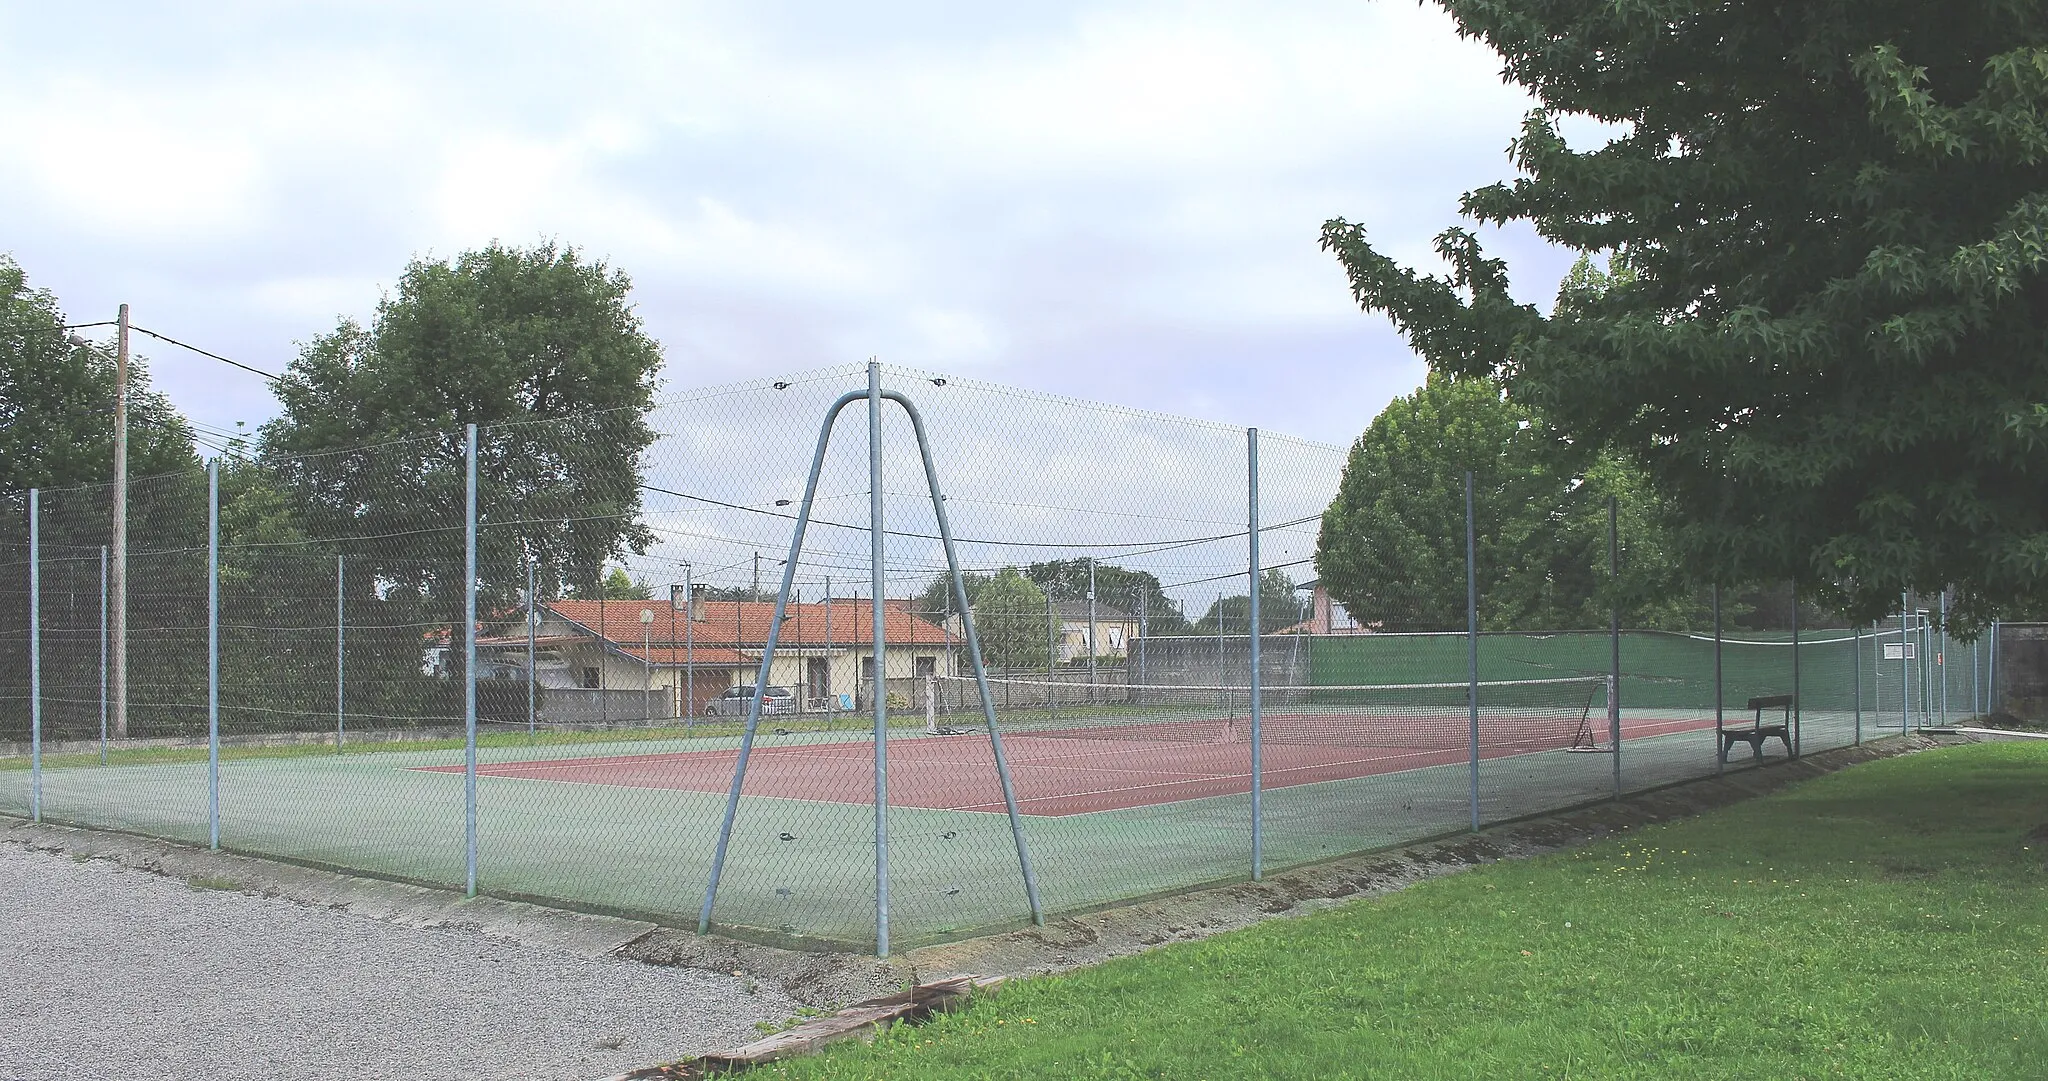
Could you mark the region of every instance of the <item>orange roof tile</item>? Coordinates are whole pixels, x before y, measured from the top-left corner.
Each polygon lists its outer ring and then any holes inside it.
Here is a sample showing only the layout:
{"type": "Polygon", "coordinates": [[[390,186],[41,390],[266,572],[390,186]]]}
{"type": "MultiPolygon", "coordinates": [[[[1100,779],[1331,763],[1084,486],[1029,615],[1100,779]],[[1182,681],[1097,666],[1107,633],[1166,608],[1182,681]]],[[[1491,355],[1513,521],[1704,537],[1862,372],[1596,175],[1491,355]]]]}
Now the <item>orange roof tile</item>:
{"type": "MultiPolygon", "coordinates": [[[[642,609],[654,612],[654,621],[646,626],[647,640],[662,646],[679,645],[685,637],[684,615],[666,601],[626,601],[558,600],[545,603],[548,610],[593,631],[623,647],[639,645],[643,639],[642,609]]],[[[829,640],[836,645],[861,645],[871,643],[872,609],[869,601],[835,599],[830,605],[829,635],[824,602],[792,604],[779,642],[786,647],[817,646],[829,640]]],[[[701,606],[705,616],[690,633],[701,652],[707,644],[758,647],[765,643],[775,608],[774,601],[704,601],[701,606]]],[[[892,600],[883,602],[884,637],[889,644],[942,646],[959,641],[937,624],[918,617],[892,600]]]]}

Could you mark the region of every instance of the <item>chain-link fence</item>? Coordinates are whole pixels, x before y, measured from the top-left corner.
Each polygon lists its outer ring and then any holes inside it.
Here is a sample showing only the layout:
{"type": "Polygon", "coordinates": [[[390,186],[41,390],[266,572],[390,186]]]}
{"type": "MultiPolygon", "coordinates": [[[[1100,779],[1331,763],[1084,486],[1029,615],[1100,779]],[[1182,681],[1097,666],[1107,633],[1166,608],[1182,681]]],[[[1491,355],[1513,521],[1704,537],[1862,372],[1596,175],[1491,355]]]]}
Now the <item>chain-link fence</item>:
{"type": "MultiPolygon", "coordinates": [[[[1474,605],[1482,633],[1402,630],[1423,617],[1419,592],[1370,611],[1353,586],[1312,581],[1319,532],[1346,465],[1345,448],[893,368],[851,366],[676,395],[650,411],[451,431],[310,456],[224,455],[206,471],[136,480],[125,494],[129,543],[118,551],[108,486],[13,494],[0,549],[0,810],[412,881],[795,942],[902,946],[1279,869],[1590,801],[1991,710],[1995,646],[1944,641],[1938,611],[1909,598],[1902,621],[1861,629],[1522,632],[1501,627],[1493,595],[1474,605]],[[1776,726],[1787,735],[1732,745],[1721,734],[1776,726]]],[[[1464,529],[1464,492],[1444,491],[1442,531],[1464,529]]],[[[1473,516],[1477,551],[1493,542],[1482,496],[1473,516]]]]}

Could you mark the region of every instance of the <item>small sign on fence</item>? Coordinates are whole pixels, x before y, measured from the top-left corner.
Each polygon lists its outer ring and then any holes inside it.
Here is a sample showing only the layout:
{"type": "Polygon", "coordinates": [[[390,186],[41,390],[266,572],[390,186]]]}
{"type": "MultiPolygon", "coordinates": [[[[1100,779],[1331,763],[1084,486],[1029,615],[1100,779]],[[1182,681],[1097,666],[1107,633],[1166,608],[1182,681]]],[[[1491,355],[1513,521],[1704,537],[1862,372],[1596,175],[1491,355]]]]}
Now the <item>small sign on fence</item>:
{"type": "Polygon", "coordinates": [[[1906,642],[1908,643],[1886,643],[1883,647],[1883,655],[1886,660],[1912,660],[1917,659],[1917,652],[1916,643],[1906,642]]]}

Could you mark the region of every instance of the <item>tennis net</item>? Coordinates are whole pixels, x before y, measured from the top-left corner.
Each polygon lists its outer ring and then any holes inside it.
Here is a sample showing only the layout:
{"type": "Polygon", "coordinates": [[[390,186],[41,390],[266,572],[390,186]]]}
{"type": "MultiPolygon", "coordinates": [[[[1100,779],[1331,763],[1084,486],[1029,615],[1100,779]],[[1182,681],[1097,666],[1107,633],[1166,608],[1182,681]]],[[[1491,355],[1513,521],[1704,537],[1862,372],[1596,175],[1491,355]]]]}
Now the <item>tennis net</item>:
{"type": "MultiPolygon", "coordinates": [[[[990,679],[990,695],[1003,731],[1051,738],[1204,744],[1249,742],[1252,700],[1249,687],[1068,682],[990,679]]],[[[1261,687],[1261,739],[1263,743],[1379,747],[1463,747],[1471,741],[1470,685],[1462,682],[1327,686],[1261,687]]],[[[1524,750],[1590,748],[1597,743],[1594,720],[1605,708],[1608,684],[1603,676],[1479,682],[1478,686],[1479,738],[1482,748],[1524,750]]],[[[971,724],[981,711],[980,694],[972,677],[937,677],[933,682],[934,712],[954,725],[971,724]]]]}

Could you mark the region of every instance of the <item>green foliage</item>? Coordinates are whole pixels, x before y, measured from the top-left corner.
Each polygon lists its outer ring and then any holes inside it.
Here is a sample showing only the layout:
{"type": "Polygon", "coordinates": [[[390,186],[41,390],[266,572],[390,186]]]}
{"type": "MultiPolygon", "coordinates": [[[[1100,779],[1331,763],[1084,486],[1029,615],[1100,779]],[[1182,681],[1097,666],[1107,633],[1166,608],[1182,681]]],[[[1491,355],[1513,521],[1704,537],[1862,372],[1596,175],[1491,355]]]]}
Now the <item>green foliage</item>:
{"type": "Polygon", "coordinates": [[[305,345],[276,388],[283,413],[262,429],[257,463],[284,516],[330,566],[335,551],[348,557],[347,607],[359,629],[351,636],[350,711],[428,719],[461,714],[447,679],[423,686],[418,657],[425,635],[459,632],[463,599],[464,425],[479,424],[478,495],[479,602],[483,612],[518,604],[531,558],[543,596],[603,592],[608,559],[644,547],[649,535],[639,520],[638,458],[653,439],[645,420],[660,355],[629,306],[626,275],[549,243],[526,249],[494,245],[447,260],[412,261],[368,328],[347,321],[305,345]]]}
{"type": "Polygon", "coordinates": [[[1942,749],[1861,766],[1733,807],[1537,859],[1500,862],[1327,911],[1149,951],[1062,975],[1016,981],[966,1010],[766,1068],[770,1076],[824,1079],[897,1078],[1820,1078],[2033,1078],[2048,1059],[2048,1023],[2039,1009],[2040,946],[2048,932],[2043,843],[2035,830],[2048,816],[2040,775],[2048,765],[2048,746],[1996,744],[1942,749]]]}
{"type": "MultiPolygon", "coordinates": [[[[29,488],[53,488],[112,480],[115,359],[113,350],[97,345],[73,345],[57,298],[50,291],[30,288],[24,270],[10,258],[0,254],[0,490],[11,499],[29,488]]],[[[150,390],[145,359],[131,354],[129,372],[130,475],[140,477],[192,468],[197,464],[190,427],[162,395],[150,390]]]]}
{"type": "Polygon", "coordinates": [[[1337,495],[1323,517],[1316,564],[1325,588],[1363,623],[1392,631],[1462,630],[1466,625],[1464,473],[1474,474],[1475,561],[1481,629],[1562,629],[1606,626],[1611,599],[1619,597],[1629,626],[1660,627],[1681,623],[1689,605],[1663,525],[1664,510],[1639,473],[1613,457],[1590,458],[1551,440],[1537,415],[1506,398],[1493,380],[1432,375],[1416,393],[1391,402],[1352,446],[1337,495]],[[1607,497],[1617,498],[1623,573],[1616,588],[1608,583],[1607,497]]]}
{"type": "MultiPolygon", "coordinates": [[[[653,588],[646,579],[632,579],[623,568],[611,567],[602,577],[599,589],[590,593],[590,599],[599,598],[620,601],[653,599],[653,588]]],[[[584,592],[578,591],[575,595],[584,596],[584,592]]],[[[754,599],[750,597],[737,599],[754,599]]]]}
{"type": "MultiPolygon", "coordinates": [[[[42,488],[39,519],[46,642],[92,642],[97,636],[100,549],[111,542],[115,353],[105,346],[72,344],[58,299],[47,290],[32,289],[20,265],[0,255],[0,567],[0,627],[27,627],[27,488],[42,488]]],[[[150,644],[130,651],[130,683],[138,706],[160,699],[167,707],[149,712],[150,718],[188,725],[198,720],[197,647],[189,616],[162,601],[170,595],[204,596],[203,563],[190,555],[204,546],[204,490],[190,428],[163,396],[150,390],[146,361],[131,355],[129,377],[128,515],[131,533],[129,629],[131,640],[150,644]],[[136,552],[145,546],[177,554],[152,556],[136,552]]],[[[97,690],[83,694],[57,690],[98,686],[97,650],[46,648],[43,663],[45,733],[75,735],[98,731],[97,690]]],[[[29,680],[27,650],[0,649],[0,700],[25,701],[29,680]]]]}
{"type": "MultiPolygon", "coordinates": [[[[944,619],[948,614],[957,612],[959,606],[952,596],[951,577],[942,575],[933,580],[919,597],[918,610],[921,616],[936,622],[944,619]]],[[[978,604],[982,589],[995,578],[993,574],[963,570],[961,578],[970,604],[978,604]]]]}
{"type": "Polygon", "coordinates": [[[377,538],[364,552],[378,562],[377,574],[445,615],[459,596],[464,424],[480,424],[479,548],[486,602],[507,602],[523,587],[526,557],[536,560],[545,592],[564,584],[595,590],[607,558],[644,547],[650,536],[639,522],[638,458],[654,437],[644,421],[661,355],[627,302],[630,283],[624,274],[549,243],[526,250],[492,245],[448,261],[416,260],[408,266],[368,330],[348,321],[306,345],[277,388],[284,414],[262,430],[262,449],[315,536],[377,538]]]}
{"type": "Polygon", "coordinates": [[[1500,52],[1507,76],[1539,99],[1511,153],[1523,176],[1466,194],[1462,212],[1480,223],[1527,222],[1552,243],[1610,258],[1608,275],[1574,274],[1548,316],[1510,297],[1506,264],[1486,256],[1473,232],[1452,227],[1436,241],[1450,273],[1424,277],[1375,251],[1360,225],[1332,219],[1322,232],[1364,308],[1389,315],[1437,372],[1502,376],[1516,402],[1537,410],[1576,447],[1610,447],[1643,467],[1673,512],[1672,548],[1700,581],[1799,580],[1803,589],[1862,620],[1880,616],[1906,587],[1931,593],[1954,583],[1960,624],[2048,604],[2048,371],[2042,359],[2048,284],[2048,9],[2004,0],[1707,6],[1650,2],[1440,0],[1465,33],[1500,52]],[[1559,131],[1565,116],[1588,116],[1614,125],[1603,146],[1574,150],[1559,131]]]}
{"type": "MultiPolygon", "coordinates": [[[[1270,569],[1262,573],[1260,583],[1260,621],[1262,634],[1270,634],[1298,624],[1309,615],[1307,597],[1297,589],[1292,578],[1284,570],[1270,569]]],[[[1192,627],[1192,633],[1213,635],[1219,632],[1226,634],[1243,635],[1249,622],[1249,596],[1241,594],[1220,597],[1192,627]]]]}
{"type": "Polygon", "coordinates": [[[969,592],[974,604],[974,618],[986,665],[999,668],[1041,668],[1047,663],[1049,647],[1046,630],[1046,597],[1037,585],[1013,567],[1007,567],[984,579],[978,590],[969,592]]]}
{"type": "MultiPolygon", "coordinates": [[[[1172,635],[1189,633],[1189,624],[1163,591],[1157,578],[1150,572],[1133,570],[1113,564],[1096,562],[1094,578],[1098,602],[1135,614],[1144,611],[1147,635],[1172,635]]],[[[1089,559],[1082,558],[1032,563],[1023,572],[1049,596],[1058,599],[1085,599],[1089,586],[1089,559]]]]}

